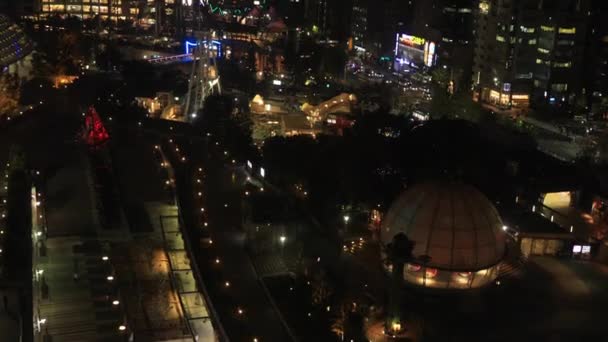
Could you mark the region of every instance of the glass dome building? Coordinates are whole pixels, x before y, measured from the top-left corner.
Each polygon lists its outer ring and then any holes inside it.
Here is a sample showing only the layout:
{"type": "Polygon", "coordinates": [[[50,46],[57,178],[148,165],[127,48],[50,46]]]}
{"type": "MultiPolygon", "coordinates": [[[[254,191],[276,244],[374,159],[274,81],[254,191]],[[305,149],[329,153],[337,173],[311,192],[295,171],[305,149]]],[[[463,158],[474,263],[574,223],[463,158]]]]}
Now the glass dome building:
{"type": "MultiPolygon", "coordinates": [[[[502,229],[503,225],[496,209],[486,197],[472,186],[454,182],[430,182],[415,185],[403,192],[394,202],[387,213],[382,225],[381,238],[383,245],[390,244],[396,234],[403,233],[415,243],[412,262],[405,264],[403,275],[406,283],[432,288],[467,289],[481,287],[492,282],[498,276],[498,265],[505,255],[505,235],[502,229]]],[[[393,270],[389,259],[386,264],[388,269],[393,270]]]]}
{"type": "Polygon", "coordinates": [[[33,49],[32,43],[26,36],[19,26],[10,20],[7,16],[0,14],[0,71],[3,71],[7,67],[19,61],[31,53],[33,49]]]}

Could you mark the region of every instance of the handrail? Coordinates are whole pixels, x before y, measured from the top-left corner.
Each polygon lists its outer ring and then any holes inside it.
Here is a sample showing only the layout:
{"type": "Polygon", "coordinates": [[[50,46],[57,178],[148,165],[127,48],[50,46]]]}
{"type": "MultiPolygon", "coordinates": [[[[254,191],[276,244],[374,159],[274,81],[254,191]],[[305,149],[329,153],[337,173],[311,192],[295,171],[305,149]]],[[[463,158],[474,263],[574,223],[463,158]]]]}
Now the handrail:
{"type": "MultiPolygon", "coordinates": [[[[214,325],[217,329],[222,341],[229,341],[229,339],[220,320],[219,315],[215,309],[202,278],[196,259],[191,259],[191,267],[196,280],[197,284],[201,291],[207,304],[210,314],[211,321],[216,323],[214,325]]],[[[180,198],[177,194],[176,188],[174,188],[175,203],[177,204],[177,215],[181,232],[184,239],[186,250],[190,259],[193,253],[188,229],[185,229],[185,224],[183,218],[182,208],[180,198]]],[[[161,146],[160,151],[163,158],[168,164],[175,180],[176,185],[177,183],[177,178],[175,177],[175,173],[171,164],[165,156],[161,146]]]]}

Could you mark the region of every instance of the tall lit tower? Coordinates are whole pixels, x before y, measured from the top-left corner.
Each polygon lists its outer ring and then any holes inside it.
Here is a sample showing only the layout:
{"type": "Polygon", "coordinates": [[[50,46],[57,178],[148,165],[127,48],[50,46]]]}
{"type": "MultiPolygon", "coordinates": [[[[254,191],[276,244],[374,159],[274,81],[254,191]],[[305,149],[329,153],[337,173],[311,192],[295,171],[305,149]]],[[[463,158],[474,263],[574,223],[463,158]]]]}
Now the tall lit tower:
{"type": "Polygon", "coordinates": [[[210,31],[196,31],[196,45],[192,51],[192,66],[189,84],[189,88],[184,109],[186,114],[190,119],[194,119],[203,108],[205,99],[212,94],[221,94],[220,78],[216,60],[219,50],[211,48],[216,35],[215,31],[210,31]]]}

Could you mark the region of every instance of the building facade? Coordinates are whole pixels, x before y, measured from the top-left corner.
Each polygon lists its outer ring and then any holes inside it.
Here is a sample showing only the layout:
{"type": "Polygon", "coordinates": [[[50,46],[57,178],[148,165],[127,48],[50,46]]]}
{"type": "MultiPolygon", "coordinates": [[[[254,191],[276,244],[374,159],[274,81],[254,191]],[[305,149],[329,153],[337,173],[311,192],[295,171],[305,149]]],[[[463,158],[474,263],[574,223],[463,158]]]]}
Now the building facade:
{"type": "Polygon", "coordinates": [[[21,69],[25,69],[26,57],[30,55],[33,50],[33,45],[18,25],[13,22],[5,15],[0,15],[0,72],[7,72],[24,76],[21,69]]]}
{"type": "Polygon", "coordinates": [[[590,0],[556,0],[552,1],[532,0],[480,0],[476,9],[476,37],[472,80],[475,98],[498,106],[526,108],[530,106],[541,107],[567,108],[574,105],[584,89],[584,79],[580,76],[584,69],[584,60],[590,8],[590,0]]]}
{"type": "Polygon", "coordinates": [[[369,40],[368,27],[368,0],[353,0],[353,1],[350,30],[351,34],[352,42],[353,47],[358,50],[364,51],[368,49],[369,40]]]}
{"type": "Polygon", "coordinates": [[[75,16],[84,19],[96,18],[98,15],[101,20],[120,21],[133,21],[145,25],[152,25],[160,22],[162,26],[175,23],[180,15],[182,3],[181,0],[35,0],[38,2],[35,7],[36,13],[40,16],[44,17],[56,15],[63,16],[75,16]]]}
{"type": "Polygon", "coordinates": [[[596,114],[603,119],[608,119],[608,19],[608,1],[596,0],[593,4],[590,14],[591,22],[590,20],[591,27],[588,31],[588,49],[585,57],[587,70],[585,70],[586,86],[585,92],[586,98],[586,105],[591,112],[596,114]]]}

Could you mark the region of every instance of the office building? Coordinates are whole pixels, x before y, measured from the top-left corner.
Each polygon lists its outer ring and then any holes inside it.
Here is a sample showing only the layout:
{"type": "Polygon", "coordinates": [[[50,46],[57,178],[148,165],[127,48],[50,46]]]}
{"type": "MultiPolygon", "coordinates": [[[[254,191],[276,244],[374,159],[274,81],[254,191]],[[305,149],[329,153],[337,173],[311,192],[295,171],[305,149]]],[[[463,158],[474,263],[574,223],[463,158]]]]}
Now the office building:
{"type": "Polygon", "coordinates": [[[522,108],[550,106],[557,109],[565,109],[575,104],[578,96],[583,92],[584,79],[580,76],[584,70],[584,61],[590,4],[590,0],[479,0],[476,12],[476,40],[474,56],[473,75],[474,98],[502,107],[518,107],[522,108]]]}

